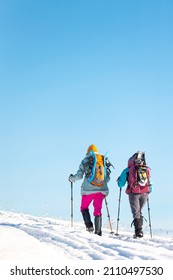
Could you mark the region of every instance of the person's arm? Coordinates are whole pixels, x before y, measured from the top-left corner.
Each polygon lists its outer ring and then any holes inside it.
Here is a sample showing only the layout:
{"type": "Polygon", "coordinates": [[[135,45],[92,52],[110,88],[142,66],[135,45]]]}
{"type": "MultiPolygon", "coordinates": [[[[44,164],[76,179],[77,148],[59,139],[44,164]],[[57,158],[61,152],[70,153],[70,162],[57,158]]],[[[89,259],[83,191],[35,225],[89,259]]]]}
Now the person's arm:
{"type": "Polygon", "coordinates": [[[126,183],[129,170],[128,168],[124,169],[119,177],[118,176],[117,183],[120,188],[124,187],[124,186],[126,183]]]}

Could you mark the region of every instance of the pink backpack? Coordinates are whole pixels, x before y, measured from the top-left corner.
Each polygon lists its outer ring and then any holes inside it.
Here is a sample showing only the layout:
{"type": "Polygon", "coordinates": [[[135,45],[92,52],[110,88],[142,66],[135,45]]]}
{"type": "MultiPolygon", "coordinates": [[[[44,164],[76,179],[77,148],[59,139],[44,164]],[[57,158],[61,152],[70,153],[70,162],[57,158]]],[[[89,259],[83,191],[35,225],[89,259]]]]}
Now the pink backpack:
{"type": "Polygon", "coordinates": [[[145,153],[140,151],[136,153],[128,160],[128,167],[129,171],[128,178],[128,185],[126,191],[127,194],[132,193],[142,193],[149,192],[150,190],[150,169],[146,164],[145,157],[145,153]]]}

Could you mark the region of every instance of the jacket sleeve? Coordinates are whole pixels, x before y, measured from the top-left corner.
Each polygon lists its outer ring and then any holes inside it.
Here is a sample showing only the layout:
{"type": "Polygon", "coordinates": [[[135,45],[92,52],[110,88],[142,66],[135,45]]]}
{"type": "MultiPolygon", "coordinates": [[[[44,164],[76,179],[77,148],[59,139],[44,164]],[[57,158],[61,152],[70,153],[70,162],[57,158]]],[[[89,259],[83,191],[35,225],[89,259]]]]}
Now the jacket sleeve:
{"type": "Polygon", "coordinates": [[[127,167],[126,169],[124,169],[119,177],[118,176],[117,183],[120,188],[124,187],[125,183],[126,185],[127,177],[129,170],[127,167]]]}
{"type": "Polygon", "coordinates": [[[83,178],[85,172],[84,165],[85,160],[83,160],[80,165],[78,171],[77,170],[76,174],[73,175],[73,180],[75,181],[79,180],[83,178]]]}

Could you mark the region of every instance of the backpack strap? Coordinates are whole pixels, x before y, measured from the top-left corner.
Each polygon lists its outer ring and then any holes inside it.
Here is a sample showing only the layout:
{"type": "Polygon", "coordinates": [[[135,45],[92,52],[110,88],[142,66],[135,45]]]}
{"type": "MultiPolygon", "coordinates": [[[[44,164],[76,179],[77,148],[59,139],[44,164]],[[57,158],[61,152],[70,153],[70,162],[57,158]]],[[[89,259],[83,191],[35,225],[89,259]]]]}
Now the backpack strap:
{"type": "Polygon", "coordinates": [[[94,161],[93,166],[91,172],[91,176],[92,177],[88,178],[88,182],[91,183],[94,178],[95,174],[96,162],[97,162],[96,155],[93,151],[90,151],[90,153],[93,157],[94,161]]]}

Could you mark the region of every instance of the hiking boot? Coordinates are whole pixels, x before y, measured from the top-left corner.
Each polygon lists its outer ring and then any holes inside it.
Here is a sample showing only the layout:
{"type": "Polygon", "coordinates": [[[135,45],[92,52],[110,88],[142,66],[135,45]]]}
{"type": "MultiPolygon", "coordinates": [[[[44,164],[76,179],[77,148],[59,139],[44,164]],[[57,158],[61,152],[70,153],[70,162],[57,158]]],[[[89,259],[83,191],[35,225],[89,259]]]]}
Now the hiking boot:
{"type": "Polygon", "coordinates": [[[143,231],[141,229],[139,232],[138,230],[137,236],[140,238],[144,237],[143,236],[143,231]]]}
{"type": "MultiPolygon", "coordinates": [[[[85,225],[87,230],[90,231],[87,229],[93,228],[93,224],[91,220],[90,214],[88,209],[85,209],[81,211],[85,225]]],[[[90,232],[92,231],[91,229],[90,232]]]]}
{"type": "Polygon", "coordinates": [[[90,232],[91,234],[94,230],[94,227],[86,227],[86,231],[90,232]]]}
{"type": "Polygon", "coordinates": [[[95,234],[99,235],[100,237],[102,234],[101,228],[102,226],[102,217],[100,216],[95,216],[95,234]]]}
{"type": "Polygon", "coordinates": [[[141,238],[143,237],[143,232],[144,231],[140,230],[141,231],[135,230],[135,233],[133,237],[136,238],[138,237],[141,238]]]}
{"type": "Polygon", "coordinates": [[[135,218],[133,222],[134,222],[135,231],[135,235],[133,236],[141,238],[143,237],[142,224],[143,226],[143,218],[141,215],[140,218],[135,218]]]}

